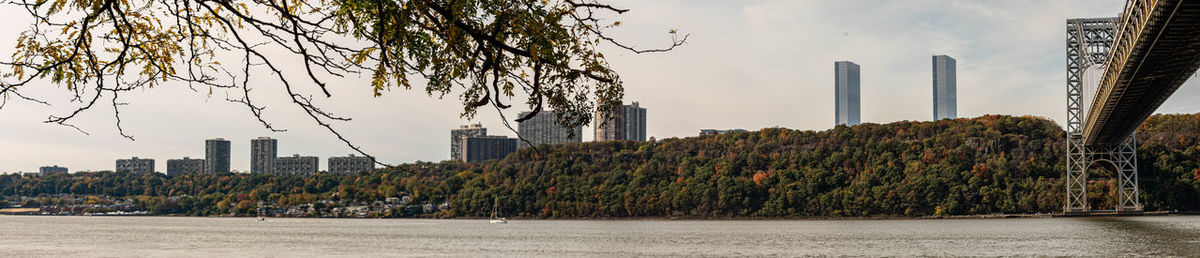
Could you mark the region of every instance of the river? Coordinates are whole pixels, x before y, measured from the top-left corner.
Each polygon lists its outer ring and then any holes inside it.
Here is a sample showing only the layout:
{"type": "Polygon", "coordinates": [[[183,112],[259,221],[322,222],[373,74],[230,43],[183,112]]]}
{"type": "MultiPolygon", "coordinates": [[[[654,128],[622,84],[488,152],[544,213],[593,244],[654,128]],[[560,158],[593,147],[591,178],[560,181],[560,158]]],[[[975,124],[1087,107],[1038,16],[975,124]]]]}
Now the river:
{"type": "Polygon", "coordinates": [[[516,220],[506,224],[490,224],[485,220],[359,219],[299,219],[273,218],[261,223],[252,218],[0,216],[0,257],[62,256],[220,257],[238,256],[267,257],[339,256],[344,257],[381,256],[572,256],[618,257],[637,256],[795,256],[818,255],[885,256],[1120,256],[1141,255],[1164,256],[1200,256],[1200,216],[1178,216],[1091,218],[957,219],[949,220],[787,220],[741,221],[585,220],[516,220]]]}

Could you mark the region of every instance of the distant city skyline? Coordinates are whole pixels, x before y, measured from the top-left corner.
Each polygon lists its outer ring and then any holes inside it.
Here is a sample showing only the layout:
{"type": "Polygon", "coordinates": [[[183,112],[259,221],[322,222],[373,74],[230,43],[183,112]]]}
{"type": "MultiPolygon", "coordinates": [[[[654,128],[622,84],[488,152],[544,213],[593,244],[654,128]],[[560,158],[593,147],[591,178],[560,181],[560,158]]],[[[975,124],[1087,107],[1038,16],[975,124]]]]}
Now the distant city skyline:
{"type": "MultiPolygon", "coordinates": [[[[974,117],[986,114],[1035,115],[1065,123],[1063,20],[1076,17],[1112,17],[1124,7],[1121,1],[806,1],[776,0],[754,1],[614,0],[611,4],[632,10],[619,18],[624,25],[612,31],[614,37],[641,47],[654,47],[669,39],[665,32],[672,28],[692,36],[687,44],[669,53],[635,55],[610,46],[602,49],[625,85],[625,101],[636,100],[655,109],[646,134],[658,138],[695,136],[699,128],[743,128],[750,130],[776,126],[805,130],[831,129],[830,116],[834,113],[829,62],[850,59],[871,71],[862,75],[869,88],[862,91],[861,123],[876,123],[931,119],[930,55],[947,54],[958,60],[957,117],[974,117]]],[[[69,113],[68,98],[50,98],[55,107],[12,100],[0,112],[0,145],[0,172],[36,172],[41,166],[58,165],[74,171],[112,170],[114,159],[138,156],[158,159],[158,168],[166,167],[165,160],[186,157],[203,158],[198,141],[221,136],[232,140],[231,170],[250,171],[249,139],[266,136],[286,142],[278,151],[328,157],[353,153],[345,144],[312,122],[288,100],[286,92],[264,79],[250,78],[256,92],[263,93],[264,117],[286,132],[269,132],[241,104],[227,102],[220,88],[210,95],[207,88],[171,83],[122,95],[121,125],[136,141],[120,137],[110,107],[85,111],[74,124],[89,134],[64,126],[42,123],[48,116],[69,113]]],[[[334,124],[347,138],[385,164],[446,160],[449,156],[448,129],[463,124],[482,123],[491,127],[490,134],[515,137],[493,110],[480,110],[474,120],[458,118],[463,110],[457,94],[431,98],[418,89],[425,84],[414,77],[414,90],[394,89],[380,98],[370,95],[369,76],[330,80],[331,99],[318,97],[313,100],[328,104],[326,111],[354,118],[352,122],[334,124]]],[[[1200,84],[1189,81],[1158,110],[1163,113],[1200,112],[1200,84]]],[[[22,93],[40,97],[59,96],[67,89],[40,82],[22,88],[22,93]]],[[[17,8],[0,9],[15,24],[29,24],[28,15],[17,8]]],[[[0,27],[0,42],[14,42],[24,26],[0,27]]],[[[515,116],[528,109],[519,98],[504,115],[516,130],[515,116]]],[[[593,141],[592,126],[584,126],[583,141],[593,141]]],[[[305,84],[300,94],[320,96],[305,84]]],[[[11,45],[0,48],[0,55],[12,54],[11,45]]]]}

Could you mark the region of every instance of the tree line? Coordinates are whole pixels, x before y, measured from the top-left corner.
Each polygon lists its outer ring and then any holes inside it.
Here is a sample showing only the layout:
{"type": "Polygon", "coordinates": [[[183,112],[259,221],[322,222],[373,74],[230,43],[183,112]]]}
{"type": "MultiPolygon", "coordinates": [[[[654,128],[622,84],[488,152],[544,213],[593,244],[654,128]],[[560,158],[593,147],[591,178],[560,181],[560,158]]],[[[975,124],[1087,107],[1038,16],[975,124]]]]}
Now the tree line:
{"type": "MultiPolygon", "coordinates": [[[[835,127],[821,132],[771,128],[755,131],[641,142],[619,141],[579,143],[523,149],[503,159],[477,163],[445,162],[420,162],[344,176],[321,174],[309,177],[245,174],[165,176],[106,172],[39,176],[17,175],[0,176],[0,196],[100,195],[135,198],[137,204],[153,214],[215,215],[232,213],[250,214],[260,202],[280,206],[312,204],[322,200],[368,202],[409,195],[414,203],[449,204],[449,208],[426,216],[449,217],[487,217],[495,201],[505,216],[529,218],[613,218],[638,217],[735,218],[899,216],[1058,212],[1063,204],[1065,160],[1065,132],[1053,122],[1044,118],[989,115],[977,118],[835,127]]],[[[1200,210],[1200,114],[1151,116],[1137,131],[1142,200],[1147,210],[1200,210]]],[[[1116,201],[1116,176],[1099,168],[1089,176],[1089,197],[1094,209],[1111,208],[1116,201]]]]}

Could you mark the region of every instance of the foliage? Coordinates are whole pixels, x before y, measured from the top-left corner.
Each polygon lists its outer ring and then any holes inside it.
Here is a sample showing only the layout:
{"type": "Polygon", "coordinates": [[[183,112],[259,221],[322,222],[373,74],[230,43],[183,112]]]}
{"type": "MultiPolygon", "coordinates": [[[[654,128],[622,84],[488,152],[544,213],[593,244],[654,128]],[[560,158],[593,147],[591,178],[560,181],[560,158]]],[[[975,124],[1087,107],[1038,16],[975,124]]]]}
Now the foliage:
{"type": "MultiPolygon", "coordinates": [[[[544,146],[541,152],[526,148],[502,160],[477,163],[417,163],[341,177],[322,174],[308,178],[238,174],[166,178],[159,175],[136,175],[117,173],[0,177],[0,196],[33,196],[55,194],[139,196],[158,214],[171,213],[205,215],[243,212],[259,200],[283,206],[312,203],[326,199],[369,202],[408,194],[415,203],[451,204],[438,216],[455,217],[485,217],[498,197],[502,213],[510,217],[559,218],[662,217],[717,217],[908,216],[1004,213],[1058,212],[1063,204],[1064,132],[1054,122],[1039,118],[990,115],[972,119],[841,126],[821,132],[768,128],[759,131],[643,142],[616,141],[544,146]],[[189,195],[172,204],[167,197],[189,195]]],[[[1139,132],[1143,142],[1139,149],[1144,203],[1148,210],[1200,210],[1200,144],[1193,140],[1181,142],[1174,140],[1197,133],[1193,130],[1183,130],[1200,123],[1200,115],[1161,115],[1150,118],[1139,132]]],[[[1112,197],[1111,180],[1097,175],[1092,181],[1101,190],[1094,195],[1104,203],[1112,197]]]]}
{"type": "Polygon", "coordinates": [[[50,117],[46,122],[64,124],[102,99],[111,99],[121,135],[133,139],[120,126],[120,93],[176,82],[173,86],[186,86],[201,92],[225,91],[229,101],[243,104],[266,128],[279,131],[263,118],[264,107],[252,100],[250,77],[267,78],[286,90],[289,100],[319,124],[358,151],[329,123],[350,120],[323,110],[309,91],[326,98],[333,97],[330,88],[343,77],[366,75],[372,80],[361,88],[378,96],[394,88],[407,89],[424,82],[424,93],[441,98],[460,89],[464,118],[472,118],[479,107],[511,108],[510,101],[522,101],[532,112],[516,121],[522,121],[547,108],[558,111],[560,123],[572,127],[589,123],[597,104],[603,108],[621,103],[623,83],[598,49],[607,43],[636,53],[669,51],[687,41],[670,30],[671,46],[660,49],[635,49],[606,36],[605,31],[622,23],[610,19],[627,11],[596,0],[429,0],[377,1],[347,0],[298,1],[294,0],[250,1],[175,0],[171,1],[135,0],[18,0],[11,4],[23,8],[33,21],[17,40],[11,61],[0,62],[10,68],[0,83],[0,108],[12,96],[46,105],[50,103],[20,93],[18,89],[39,78],[64,86],[78,106],[71,114],[50,117]],[[409,78],[420,77],[423,81],[414,83],[409,78]]]}
{"type": "Polygon", "coordinates": [[[1157,115],[1149,117],[1138,129],[1137,134],[1139,143],[1138,156],[1140,183],[1144,203],[1148,207],[1194,211],[1200,210],[1200,114],[1177,114],[1175,115],[1157,115]]]}

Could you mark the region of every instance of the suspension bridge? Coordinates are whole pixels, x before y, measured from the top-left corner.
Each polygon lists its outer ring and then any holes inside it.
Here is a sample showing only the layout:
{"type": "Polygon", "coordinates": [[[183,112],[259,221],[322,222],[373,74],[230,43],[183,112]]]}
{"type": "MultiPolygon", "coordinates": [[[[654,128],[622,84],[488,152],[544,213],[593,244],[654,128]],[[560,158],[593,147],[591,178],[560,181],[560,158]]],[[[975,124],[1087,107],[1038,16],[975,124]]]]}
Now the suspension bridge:
{"type": "Polygon", "coordinates": [[[1120,17],[1072,19],[1066,21],[1067,93],[1067,153],[1068,159],[1064,213],[1083,213],[1094,212],[1087,199],[1088,169],[1093,167],[1114,169],[1118,181],[1116,213],[1140,213],[1143,209],[1139,196],[1135,129],[1200,68],[1200,1],[1176,0],[1129,0],[1120,17]]]}

